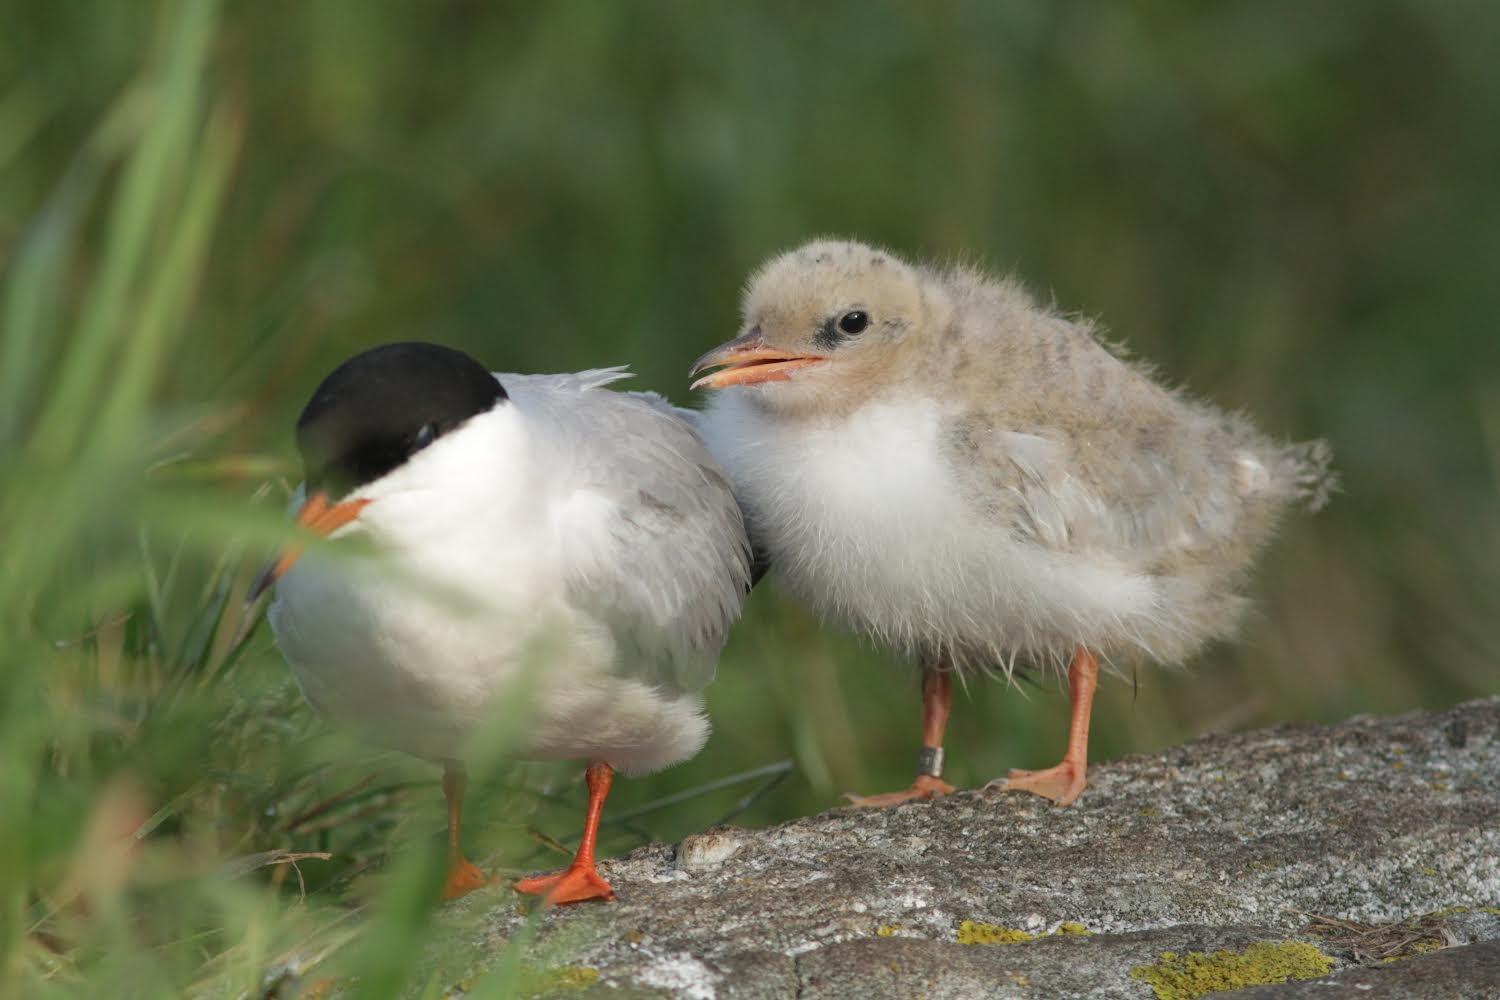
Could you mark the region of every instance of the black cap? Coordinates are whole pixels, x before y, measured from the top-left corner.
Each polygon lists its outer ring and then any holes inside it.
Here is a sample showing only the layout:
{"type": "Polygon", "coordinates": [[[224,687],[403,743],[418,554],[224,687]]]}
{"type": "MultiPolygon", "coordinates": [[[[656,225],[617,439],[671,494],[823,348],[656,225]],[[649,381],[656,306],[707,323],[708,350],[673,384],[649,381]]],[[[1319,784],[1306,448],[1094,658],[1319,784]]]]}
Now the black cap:
{"type": "Polygon", "coordinates": [[[379,346],[345,361],[322,381],[299,417],[296,434],[309,491],[322,490],[335,499],[390,472],[433,441],[507,398],[499,381],[479,363],[461,351],[430,343],[403,342],[379,346]]]}

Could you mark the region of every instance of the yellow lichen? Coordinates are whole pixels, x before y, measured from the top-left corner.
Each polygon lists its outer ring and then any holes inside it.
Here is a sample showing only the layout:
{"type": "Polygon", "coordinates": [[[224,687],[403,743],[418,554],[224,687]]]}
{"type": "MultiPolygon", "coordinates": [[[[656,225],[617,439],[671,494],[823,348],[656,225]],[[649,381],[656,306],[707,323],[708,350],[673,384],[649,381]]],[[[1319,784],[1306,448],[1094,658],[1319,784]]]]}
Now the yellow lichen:
{"type": "Polygon", "coordinates": [[[1035,935],[1021,930],[970,920],[963,920],[957,931],[957,943],[969,945],[990,944],[1015,944],[1035,940],[1035,935]]]}
{"type": "Polygon", "coordinates": [[[534,991],[534,995],[547,995],[557,992],[584,989],[596,983],[600,977],[599,969],[582,966],[564,966],[547,971],[543,980],[534,991]]]}
{"type": "Polygon", "coordinates": [[[1448,943],[1442,937],[1426,937],[1411,943],[1397,953],[1380,959],[1382,964],[1392,964],[1447,947],[1448,943]]]}
{"type": "Polygon", "coordinates": [[[1083,923],[1071,921],[1061,922],[1054,931],[1040,935],[1021,930],[988,923],[965,920],[960,923],[957,933],[957,943],[970,945],[987,944],[1018,944],[1032,941],[1042,937],[1076,935],[1086,935],[1090,933],[1083,923]]]}
{"type": "Polygon", "coordinates": [[[893,936],[902,929],[900,925],[888,924],[878,926],[875,930],[875,935],[883,937],[889,937],[893,936]]]}
{"type": "Polygon", "coordinates": [[[1189,1000],[1218,992],[1297,979],[1310,979],[1327,973],[1333,968],[1333,960],[1311,944],[1287,942],[1259,942],[1240,952],[1221,950],[1208,954],[1194,951],[1182,956],[1172,952],[1162,953],[1157,963],[1133,967],[1129,975],[1152,986],[1157,1000],[1189,1000]]]}

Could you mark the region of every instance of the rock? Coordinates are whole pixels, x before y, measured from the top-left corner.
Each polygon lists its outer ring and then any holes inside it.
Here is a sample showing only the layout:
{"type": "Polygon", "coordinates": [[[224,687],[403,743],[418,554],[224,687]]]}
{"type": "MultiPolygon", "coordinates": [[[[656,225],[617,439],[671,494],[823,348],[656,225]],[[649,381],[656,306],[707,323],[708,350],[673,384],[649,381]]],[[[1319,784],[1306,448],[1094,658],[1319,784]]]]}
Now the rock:
{"type": "Polygon", "coordinates": [[[737,853],[745,843],[736,830],[721,829],[685,838],[676,848],[675,861],[678,868],[691,872],[703,872],[716,867],[737,853]]]}
{"type": "Polygon", "coordinates": [[[1487,941],[1466,946],[1446,948],[1389,965],[1351,969],[1325,977],[1277,986],[1254,987],[1219,995],[1225,1000],[1271,1000],[1275,998],[1378,998],[1382,1000],[1430,1000],[1447,997],[1492,1000],[1500,995],[1500,941],[1487,941]]]}
{"type": "MultiPolygon", "coordinates": [[[[1212,736],[1160,753],[1096,766],[1089,791],[1069,810],[1029,795],[971,792],[882,811],[838,809],[764,830],[719,829],[686,840],[676,848],[655,844],[599,866],[618,894],[618,903],[567,908],[545,915],[537,929],[537,952],[599,974],[578,996],[791,997],[1153,997],[1191,996],[1196,988],[1249,989],[1238,996],[1495,996],[1500,907],[1500,697],[1437,712],[1212,736]]],[[[485,945],[496,949],[523,924],[514,895],[497,888],[457,904],[484,913],[485,945]]]]}

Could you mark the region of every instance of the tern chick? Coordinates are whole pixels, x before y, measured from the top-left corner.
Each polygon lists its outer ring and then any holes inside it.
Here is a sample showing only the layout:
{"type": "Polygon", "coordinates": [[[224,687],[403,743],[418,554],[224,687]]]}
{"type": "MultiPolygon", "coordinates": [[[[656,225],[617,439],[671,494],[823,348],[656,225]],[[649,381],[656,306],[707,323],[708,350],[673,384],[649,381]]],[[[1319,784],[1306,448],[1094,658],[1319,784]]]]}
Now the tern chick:
{"type": "Polygon", "coordinates": [[[449,822],[449,865],[443,896],[460,896],[485,882],[460,849],[463,761],[473,735],[503,698],[522,699],[521,726],[511,745],[522,759],[588,759],[589,804],[584,835],[572,865],[560,874],[522,880],[516,888],[561,903],[613,896],[592,858],[599,817],[615,769],[637,774],[659,770],[696,754],[709,732],[698,692],[708,683],[749,584],[748,544],[729,481],[686,421],[657,395],[604,389],[628,374],[619,368],[560,375],[494,375],[464,353],[428,343],[397,343],[373,349],[342,364],[319,385],[296,427],[306,478],[294,502],[298,522],[316,534],[366,537],[384,559],[372,569],[335,565],[317,553],[284,553],[266,576],[280,581],[268,615],[278,643],[307,699],[323,714],[387,746],[443,763],[449,822]]]}
{"type": "Polygon", "coordinates": [[[698,427],[734,480],[757,555],[792,593],[822,614],[914,658],[923,667],[924,739],[915,784],[905,791],[855,801],[877,806],[950,792],[940,774],[953,671],[1013,672],[1016,667],[1067,669],[1073,713],[1066,753],[1060,765],[1040,772],[1011,771],[1007,784],[1069,805],[1085,788],[1088,722],[1099,659],[1116,664],[1139,656],[1171,664],[1233,631],[1246,603],[1241,591],[1255,555],[1290,505],[1322,506],[1334,485],[1325,444],[1278,445],[1246,423],[1161,385],[1146,367],[1125,360],[1087,325],[1039,306],[1018,284],[964,268],[915,267],[884,251],[855,242],[817,241],[773,259],[751,278],[744,297],[741,336],[699,359],[695,386],[716,390],[698,427]]]}

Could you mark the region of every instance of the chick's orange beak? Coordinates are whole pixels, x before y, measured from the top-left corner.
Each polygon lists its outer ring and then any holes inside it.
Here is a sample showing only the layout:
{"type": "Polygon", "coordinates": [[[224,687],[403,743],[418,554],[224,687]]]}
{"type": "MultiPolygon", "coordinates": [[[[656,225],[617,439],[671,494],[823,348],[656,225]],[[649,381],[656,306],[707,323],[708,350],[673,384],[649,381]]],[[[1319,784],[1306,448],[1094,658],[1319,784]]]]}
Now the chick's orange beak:
{"type": "MultiPolygon", "coordinates": [[[[302,505],[295,518],[296,523],[304,529],[322,537],[326,537],[354,520],[362,509],[372,501],[363,499],[331,504],[326,494],[319,491],[311,494],[302,505]]],[[[284,550],[266,566],[247,596],[247,603],[253,602],[291,568],[303,553],[303,546],[294,545],[284,550]]]]}
{"type": "Polygon", "coordinates": [[[766,382],[790,380],[792,372],[826,360],[822,356],[792,354],[771,348],[756,329],[709,352],[697,360],[689,373],[692,377],[708,369],[719,369],[696,379],[689,388],[716,389],[736,385],[748,385],[766,382]]]}

